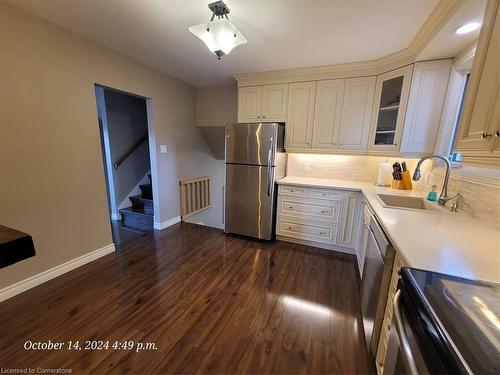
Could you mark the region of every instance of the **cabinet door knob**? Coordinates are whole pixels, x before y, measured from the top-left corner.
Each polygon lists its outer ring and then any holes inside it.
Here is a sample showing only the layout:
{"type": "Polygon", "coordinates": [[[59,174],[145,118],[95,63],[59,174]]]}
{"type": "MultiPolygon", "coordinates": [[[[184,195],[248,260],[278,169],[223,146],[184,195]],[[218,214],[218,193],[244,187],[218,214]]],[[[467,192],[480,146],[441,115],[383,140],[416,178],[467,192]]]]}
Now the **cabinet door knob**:
{"type": "Polygon", "coordinates": [[[260,116],[257,116],[258,119],[260,119],[260,116]]]}
{"type": "Polygon", "coordinates": [[[496,130],[495,135],[496,138],[500,137],[500,130],[496,130]]]}
{"type": "Polygon", "coordinates": [[[487,133],[486,131],[481,134],[481,139],[485,139],[489,137],[492,137],[492,134],[491,133],[487,133]]]}
{"type": "Polygon", "coordinates": [[[264,116],[261,117],[266,118],[265,114],[264,116]]]}
{"type": "Polygon", "coordinates": [[[287,228],[290,230],[293,228],[290,226],[287,228]]]}
{"type": "Polygon", "coordinates": [[[289,209],[293,209],[293,206],[289,206],[289,209]]]}

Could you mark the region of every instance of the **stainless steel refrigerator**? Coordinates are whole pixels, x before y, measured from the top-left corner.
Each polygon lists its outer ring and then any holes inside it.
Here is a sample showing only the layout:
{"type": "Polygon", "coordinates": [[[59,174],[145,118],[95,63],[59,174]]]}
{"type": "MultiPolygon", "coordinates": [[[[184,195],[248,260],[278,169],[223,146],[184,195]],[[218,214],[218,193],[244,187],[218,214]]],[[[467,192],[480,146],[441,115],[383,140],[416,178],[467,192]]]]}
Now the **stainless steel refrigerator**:
{"type": "Polygon", "coordinates": [[[274,239],[275,218],[277,189],[275,182],[284,176],[285,172],[286,155],[284,151],[284,124],[276,123],[239,123],[226,126],[226,184],[225,207],[225,232],[269,240],[274,239]]]}

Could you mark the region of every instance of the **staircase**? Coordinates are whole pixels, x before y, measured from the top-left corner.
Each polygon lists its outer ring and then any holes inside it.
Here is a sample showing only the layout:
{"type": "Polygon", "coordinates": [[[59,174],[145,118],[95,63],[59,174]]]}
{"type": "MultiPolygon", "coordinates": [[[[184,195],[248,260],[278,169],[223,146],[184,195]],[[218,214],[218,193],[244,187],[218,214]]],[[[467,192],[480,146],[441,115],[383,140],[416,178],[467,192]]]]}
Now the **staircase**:
{"type": "Polygon", "coordinates": [[[141,191],[141,195],[129,196],[132,206],[118,210],[122,218],[122,225],[139,230],[153,230],[153,218],[154,214],[151,175],[148,175],[150,182],[149,184],[138,185],[141,191]]]}

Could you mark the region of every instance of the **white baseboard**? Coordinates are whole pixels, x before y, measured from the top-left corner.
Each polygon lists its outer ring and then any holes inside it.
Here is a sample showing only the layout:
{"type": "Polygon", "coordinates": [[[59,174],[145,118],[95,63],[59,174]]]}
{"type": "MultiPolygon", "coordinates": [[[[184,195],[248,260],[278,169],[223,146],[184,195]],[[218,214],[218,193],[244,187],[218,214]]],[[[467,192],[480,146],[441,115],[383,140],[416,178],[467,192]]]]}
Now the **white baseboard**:
{"type": "Polygon", "coordinates": [[[181,217],[180,216],[176,216],[178,217],[175,217],[163,222],[154,222],[154,229],[158,230],[162,230],[173,225],[178,223],[181,221],[181,217]]]}
{"type": "Polygon", "coordinates": [[[114,214],[116,213],[111,213],[111,220],[120,221],[122,218],[120,214],[118,213],[114,214]]]}
{"type": "Polygon", "coordinates": [[[50,280],[90,262],[111,253],[115,251],[115,247],[113,243],[64,263],[45,271],[21,281],[6,287],[0,290],[0,302],[8,299],[14,296],[50,280]]]}
{"type": "Polygon", "coordinates": [[[224,230],[225,227],[224,224],[220,224],[214,225],[208,224],[202,221],[192,220],[191,218],[187,218],[189,219],[185,220],[186,222],[199,225],[205,226],[213,228],[220,229],[224,230]]]}

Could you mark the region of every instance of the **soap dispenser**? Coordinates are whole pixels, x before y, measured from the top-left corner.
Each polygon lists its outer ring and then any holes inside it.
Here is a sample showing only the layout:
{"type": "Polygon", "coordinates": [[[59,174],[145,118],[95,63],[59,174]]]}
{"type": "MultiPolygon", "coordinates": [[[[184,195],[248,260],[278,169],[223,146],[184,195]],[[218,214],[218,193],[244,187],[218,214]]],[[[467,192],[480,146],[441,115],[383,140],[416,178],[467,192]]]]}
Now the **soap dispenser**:
{"type": "Polygon", "coordinates": [[[432,191],[428,193],[427,200],[432,201],[436,201],[438,200],[437,191],[436,193],[437,185],[432,185],[432,191]]]}

